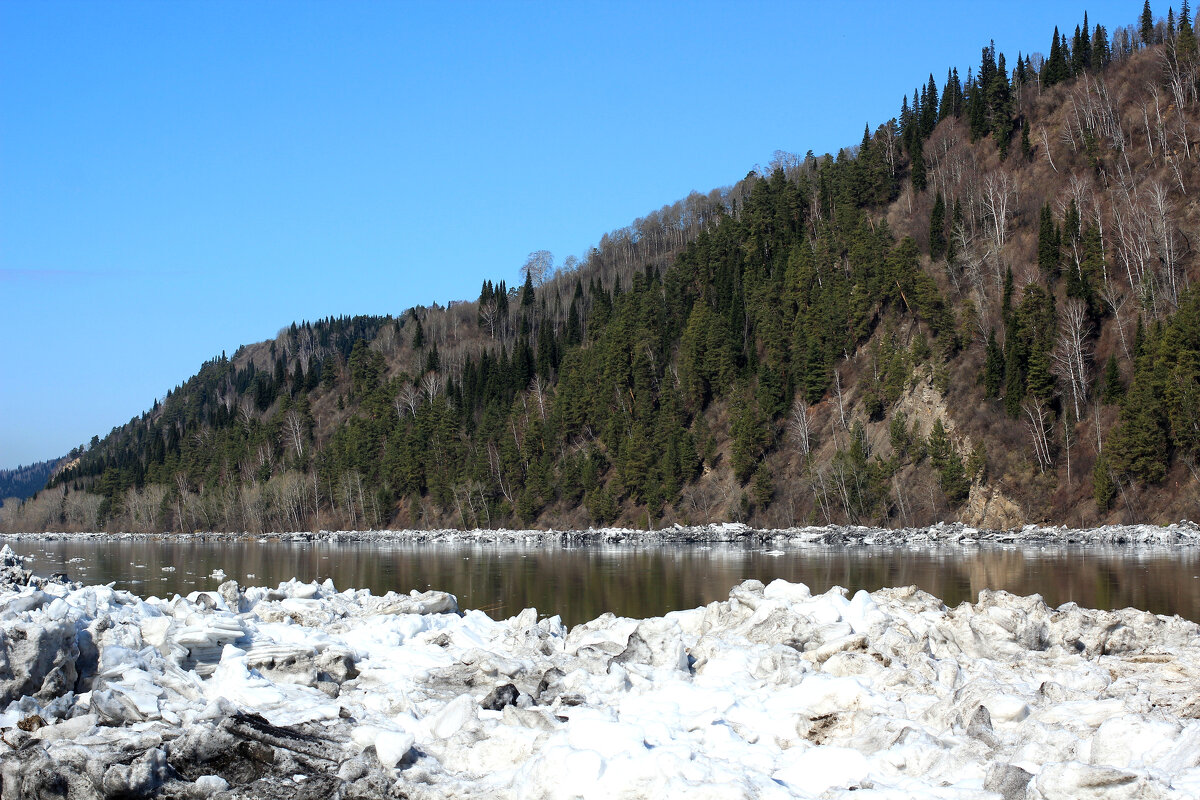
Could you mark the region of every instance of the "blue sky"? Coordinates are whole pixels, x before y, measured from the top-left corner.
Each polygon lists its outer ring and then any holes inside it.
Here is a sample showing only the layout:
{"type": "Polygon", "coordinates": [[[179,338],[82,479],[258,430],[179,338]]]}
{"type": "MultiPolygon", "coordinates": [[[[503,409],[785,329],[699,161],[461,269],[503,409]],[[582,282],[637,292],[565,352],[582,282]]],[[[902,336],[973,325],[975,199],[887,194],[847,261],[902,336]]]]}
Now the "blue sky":
{"type": "Polygon", "coordinates": [[[1099,3],[690,2],[686,3],[129,2],[77,3],[4,0],[0,13],[0,468],[55,457],[140,413],[214,355],[269,337],[294,320],[345,314],[396,314],[413,305],[474,298],[484,278],[513,282],[528,252],[581,255],[605,233],[688,193],[731,184],[778,149],[819,154],[859,142],[865,122],[873,126],[896,114],[901,97],[933,73],[940,87],[951,64],[964,76],[990,37],[1011,59],[1018,50],[1047,52],[1054,24],[1072,32],[1084,13],[1110,29],[1133,22],[1142,6],[1134,0],[1099,3]]]}

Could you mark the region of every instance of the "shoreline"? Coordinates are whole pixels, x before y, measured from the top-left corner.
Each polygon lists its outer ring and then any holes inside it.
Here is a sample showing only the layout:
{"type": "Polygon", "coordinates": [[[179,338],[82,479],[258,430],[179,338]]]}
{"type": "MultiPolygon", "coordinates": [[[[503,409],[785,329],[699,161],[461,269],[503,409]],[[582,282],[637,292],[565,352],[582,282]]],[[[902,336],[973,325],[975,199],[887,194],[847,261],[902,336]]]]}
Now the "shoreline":
{"type": "Polygon", "coordinates": [[[862,526],[809,526],[780,529],[757,529],[741,523],[728,523],[647,530],[613,527],[578,530],[540,529],[399,529],[344,531],[242,533],[226,532],[161,533],[101,532],[33,532],[0,534],[0,541],[121,540],[235,541],[254,540],[345,542],[478,543],[550,544],[677,544],[746,543],[766,545],[887,546],[997,543],[1001,544],[1124,545],[1200,545],[1200,525],[1188,519],[1166,525],[1138,524],[1075,528],[1031,524],[1012,530],[979,529],[960,523],[943,523],[917,528],[881,528],[862,526]]]}

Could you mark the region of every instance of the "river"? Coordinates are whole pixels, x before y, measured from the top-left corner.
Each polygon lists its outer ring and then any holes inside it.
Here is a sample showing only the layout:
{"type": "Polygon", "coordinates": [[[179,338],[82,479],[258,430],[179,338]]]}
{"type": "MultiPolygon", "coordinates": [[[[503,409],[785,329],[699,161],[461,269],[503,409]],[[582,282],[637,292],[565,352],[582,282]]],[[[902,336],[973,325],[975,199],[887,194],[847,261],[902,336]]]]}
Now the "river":
{"type": "Polygon", "coordinates": [[[86,583],[109,583],[146,597],[213,589],[222,581],[211,576],[218,569],[244,585],[274,585],[295,577],[305,581],[331,579],[338,588],[368,588],[375,592],[440,589],[457,595],[461,609],[479,608],[498,620],[535,606],[543,615],[559,614],[568,625],[590,620],[605,612],[639,618],[724,600],[732,586],[751,577],[765,583],[777,578],[807,584],[815,594],[839,585],[851,591],[915,584],[952,606],[976,599],[981,589],[1002,589],[1021,595],[1039,593],[1052,607],[1070,601],[1085,607],[1105,609],[1131,607],[1200,621],[1200,549],[1190,547],[1032,546],[995,545],[919,547],[807,546],[776,550],[761,546],[713,544],[541,546],[360,541],[331,543],[251,539],[224,540],[120,539],[19,539],[8,542],[18,554],[34,557],[28,566],[41,576],[61,572],[86,583]]]}

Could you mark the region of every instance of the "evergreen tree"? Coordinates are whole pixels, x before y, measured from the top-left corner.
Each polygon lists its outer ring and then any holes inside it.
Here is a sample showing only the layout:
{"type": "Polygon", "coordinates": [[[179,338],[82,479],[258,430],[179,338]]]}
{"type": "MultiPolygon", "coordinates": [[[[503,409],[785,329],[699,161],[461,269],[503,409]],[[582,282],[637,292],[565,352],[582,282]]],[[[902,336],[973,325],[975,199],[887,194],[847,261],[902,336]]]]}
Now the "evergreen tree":
{"type": "Polygon", "coordinates": [[[1111,354],[1106,362],[1102,378],[1101,397],[1104,402],[1111,404],[1119,402],[1124,395],[1124,388],[1115,354],[1111,354]]]}
{"type": "Polygon", "coordinates": [[[1188,66],[1194,64],[1197,59],[1197,40],[1190,16],[1190,10],[1187,0],[1184,0],[1180,15],[1176,45],[1176,56],[1178,63],[1182,66],[1188,66]]]}
{"type": "Polygon", "coordinates": [[[989,132],[987,99],[986,94],[986,85],[979,81],[973,81],[968,80],[968,94],[965,102],[969,134],[972,142],[986,136],[989,132]]]}
{"type": "Polygon", "coordinates": [[[936,84],[931,73],[927,84],[923,91],[923,96],[921,104],[920,131],[922,138],[927,138],[931,135],[936,124],[939,119],[938,112],[938,94],[936,84]]]}
{"type": "Polygon", "coordinates": [[[949,116],[961,116],[962,89],[956,68],[948,70],[946,82],[943,89],[938,109],[938,117],[939,121],[949,116]]]}
{"type": "Polygon", "coordinates": [[[1108,66],[1111,59],[1111,54],[1109,46],[1109,39],[1106,29],[1101,25],[1097,24],[1092,35],[1091,44],[1091,63],[1094,70],[1101,70],[1108,66]]]}
{"type": "Polygon", "coordinates": [[[1045,279],[1051,284],[1057,279],[1060,267],[1060,254],[1061,250],[1060,233],[1054,221],[1053,215],[1049,202],[1045,202],[1041,208],[1039,220],[1038,247],[1038,266],[1045,279]]]}
{"type": "Polygon", "coordinates": [[[1116,495],[1117,488],[1112,478],[1107,458],[1102,454],[1097,460],[1093,472],[1093,495],[1099,512],[1103,513],[1109,510],[1116,495]]]}
{"type": "Polygon", "coordinates": [[[1003,53],[998,56],[998,63],[987,90],[989,128],[996,142],[1002,161],[1006,156],[1012,132],[1012,97],[1003,53]]]}
{"type": "Polygon", "coordinates": [[[1144,4],[1140,19],[1140,32],[1143,46],[1149,46],[1154,44],[1154,22],[1149,0],[1144,0],[1144,4]]]}
{"type": "Polygon", "coordinates": [[[966,477],[961,458],[950,441],[940,416],[935,420],[926,444],[926,450],[934,467],[938,472],[941,488],[951,502],[958,502],[966,498],[969,492],[970,484],[966,477]]]}
{"type": "Polygon", "coordinates": [[[1004,355],[996,340],[994,330],[989,330],[986,348],[984,371],[984,380],[985,396],[989,398],[999,397],[1001,390],[1004,385],[1004,355]]]}
{"type": "Polygon", "coordinates": [[[919,138],[915,140],[911,153],[911,166],[910,177],[912,186],[915,191],[920,192],[925,190],[927,183],[926,167],[924,161],[921,141],[919,138]]]}
{"type": "Polygon", "coordinates": [[[1083,73],[1091,66],[1092,56],[1092,44],[1091,39],[1087,34],[1087,12],[1084,11],[1084,25],[1081,30],[1079,25],[1075,25],[1075,35],[1070,42],[1070,72],[1077,75],[1083,73]]]}
{"type": "Polygon", "coordinates": [[[1162,375],[1154,363],[1154,354],[1149,352],[1136,363],[1133,381],[1127,392],[1121,407],[1119,427],[1110,435],[1109,444],[1105,451],[1110,457],[1112,466],[1119,473],[1145,483],[1157,483],[1165,477],[1169,453],[1169,441],[1162,375]]]}
{"type": "Polygon", "coordinates": [[[1063,45],[1060,41],[1060,35],[1057,27],[1055,27],[1049,56],[1044,63],[1042,71],[1042,84],[1048,88],[1067,79],[1069,75],[1069,67],[1063,45]]]}
{"type": "Polygon", "coordinates": [[[427,353],[424,369],[425,373],[433,372],[437,373],[440,369],[440,358],[436,342],[434,342],[427,353]]]}
{"type": "Polygon", "coordinates": [[[930,218],[929,239],[929,245],[930,255],[933,260],[938,260],[946,254],[947,240],[945,232],[946,222],[946,209],[944,199],[940,191],[936,195],[930,218]]]}

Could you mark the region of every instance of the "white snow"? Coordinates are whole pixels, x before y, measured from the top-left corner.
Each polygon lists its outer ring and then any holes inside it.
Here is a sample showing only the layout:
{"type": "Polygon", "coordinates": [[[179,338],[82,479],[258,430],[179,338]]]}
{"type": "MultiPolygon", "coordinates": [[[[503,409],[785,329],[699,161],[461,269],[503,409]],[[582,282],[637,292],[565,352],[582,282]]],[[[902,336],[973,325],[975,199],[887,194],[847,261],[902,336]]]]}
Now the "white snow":
{"type": "Polygon", "coordinates": [[[293,581],[271,588],[223,584],[218,591],[144,600],[107,586],[9,585],[0,591],[0,716],[0,795],[37,797],[27,785],[37,763],[106,796],[187,782],[175,795],[277,797],[320,779],[325,790],[356,782],[363,797],[395,789],[411,797],[518,798],[631,797],[897,797],[920,798],[1195,797],[1200,789],[1200,626],[1133,610],[1113,612],[1044,605],[1039,598],[984,591],[977,602],[952,609],[913,587],[847,594],[839,588],[815,597],[802,584],[744,582],[724,602],[642,621],[606,615],[569,631],[555,618],[539,620],[534,610],[498,622],[477,611],[459,613],[452,597],[439,592],[384,595],[293,581]],[[273,752],[265,778],[230,768],[219,751],[240,741],[273,752]],[[278,727],[310,737],[284,741],[278,727]]]}

